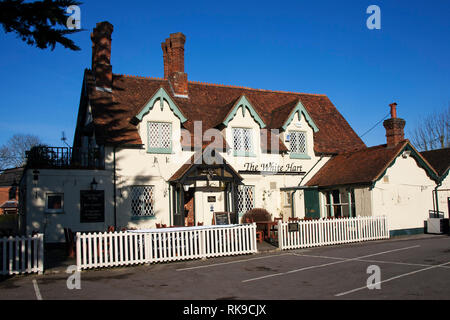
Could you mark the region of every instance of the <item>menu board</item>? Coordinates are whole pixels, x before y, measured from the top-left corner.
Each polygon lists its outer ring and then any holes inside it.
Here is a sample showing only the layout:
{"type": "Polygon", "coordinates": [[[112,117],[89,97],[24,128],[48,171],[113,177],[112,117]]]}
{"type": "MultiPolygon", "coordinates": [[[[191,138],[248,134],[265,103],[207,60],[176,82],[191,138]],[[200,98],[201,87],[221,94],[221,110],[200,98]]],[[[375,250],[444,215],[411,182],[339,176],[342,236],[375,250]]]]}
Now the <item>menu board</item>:
{"type": "Polygon", "coordinates": [[[80,223],[97,223],[105,221],[105,205],[104,190],[80,190],[80,223]]]}
{"type": "Polygon", "coordinates": [[[229,225],[230,223],[230,216],[229,212],[214,212],[214,217],[215,225],[229,225]]]}
{"type": "Polygon", "coordinates": [[[294,222],[296,223],[288,223],[288,231],[291,232],[297,232],[299,231],[299,227],[298,223],[294,222]]]}

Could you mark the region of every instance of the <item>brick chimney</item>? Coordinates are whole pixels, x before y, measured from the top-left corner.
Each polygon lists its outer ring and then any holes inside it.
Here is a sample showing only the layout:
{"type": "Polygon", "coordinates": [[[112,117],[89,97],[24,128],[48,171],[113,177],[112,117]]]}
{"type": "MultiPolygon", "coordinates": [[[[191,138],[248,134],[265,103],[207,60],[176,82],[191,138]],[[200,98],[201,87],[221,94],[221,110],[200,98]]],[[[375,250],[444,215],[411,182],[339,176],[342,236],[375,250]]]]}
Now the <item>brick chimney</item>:
{"type": "Polygon", "coordinates": [[[164,78],[169,80],[175,95],[187,97],[188,93],[188,84],[187,75],[184,71],[184,46],[186,38],[184,34],[180,32],[176,33],[172,33],[168,39],[164,42],[161,45],[163,51],[164,67],[164,78]]]}
{"type": "Polygon", "coordinates": [[[112,89],[112,76],[111,53],[111,36],[114,28],[113,25],[105,21],[105,22],[96,23],[96,27],[91,34],[92,46],[92,70],[95,76],[96,82],[96,86],[101,88],[112,89]]]}
{"type": "Polygon", "coordinates": [[[393,147],[404,140],[404,128],[406,123],[404,119],[398,118],[397,117],[396,103],[390,104],[391,112],[391,118],[386,120],[385,120],[383,124],[386,130],[387,144],[388,147],[393,147]]]}

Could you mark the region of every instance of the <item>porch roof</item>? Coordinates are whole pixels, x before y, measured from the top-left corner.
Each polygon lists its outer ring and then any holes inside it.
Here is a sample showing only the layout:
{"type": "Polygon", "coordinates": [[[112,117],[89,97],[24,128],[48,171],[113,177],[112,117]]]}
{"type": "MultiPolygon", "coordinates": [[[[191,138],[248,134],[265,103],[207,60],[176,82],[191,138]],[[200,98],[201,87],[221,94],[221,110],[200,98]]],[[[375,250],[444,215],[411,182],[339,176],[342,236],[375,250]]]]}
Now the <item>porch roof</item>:
{"type": "MultiPolygon", "coordinates": [[[[191,156],[189,160],[179,168],[168,181],[173,183],[177,182],[181,183],[187,179],[188,179],[190,173],[199,168],[202,169],[206,169],[210,168],[213,169],[222,168],[231,174],[234,181],[242,181],[243,177],[230,165],[227,162],[219,153],[212,149],[212,155],[215,159],[214,163],[210,164],[205,162],[205,155],[206,151],[209,151],[207,147],[191,156]]],[[[203,180],[200,176],[193,180],[203,180]]],[[[216,176],[214,178],[220,178],[224,179],[224,177],[216,176]]]]}

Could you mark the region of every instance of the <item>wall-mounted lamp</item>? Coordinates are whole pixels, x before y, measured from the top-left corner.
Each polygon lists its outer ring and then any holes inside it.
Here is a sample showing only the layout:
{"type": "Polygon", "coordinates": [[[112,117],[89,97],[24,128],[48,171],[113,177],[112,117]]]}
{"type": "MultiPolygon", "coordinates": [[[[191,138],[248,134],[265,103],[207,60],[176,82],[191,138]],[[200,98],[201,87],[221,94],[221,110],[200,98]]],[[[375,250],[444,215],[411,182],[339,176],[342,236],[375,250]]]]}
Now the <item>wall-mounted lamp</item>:
{"type": "Polygon", "coordinates": [[[188,192],[190,188],[190,185],[186,184],[187,185],[183,185],[183,188],[185,192],[188,192]]]}
{"type": "Polygon", "coordinates": [[[411,151],[407,150],[406,150],[402,153],[402,157],[405,159],[409,157],[411,153],[411,151]]]}
{"type": "Polygon", "coordinates": [[[39,170],[34,170],[33,173],[33,185],[36,186],[37,186],[39,178],[39,172],[40,174],[39,170]]]}
{"type": "Polygon", "coordinates": [[[98,183],[96,182],[95,178],[95,176],[90,184],[91,190],[97,190],[98,183]]]}

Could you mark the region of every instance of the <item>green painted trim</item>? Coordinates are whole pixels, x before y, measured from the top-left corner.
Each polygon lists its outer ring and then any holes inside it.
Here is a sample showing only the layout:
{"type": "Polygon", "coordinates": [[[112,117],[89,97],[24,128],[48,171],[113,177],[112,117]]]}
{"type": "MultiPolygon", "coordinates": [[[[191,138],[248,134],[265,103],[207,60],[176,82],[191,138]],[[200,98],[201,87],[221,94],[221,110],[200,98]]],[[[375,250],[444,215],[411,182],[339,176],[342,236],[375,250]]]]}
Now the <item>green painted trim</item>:
{"type": "Polygon", "coordinates": [[[173,148],[168,149],[160,148],[148,148],[147,153],[156,154],[173,154],[172,149],[173,148]]]}
{"type": "Polygon", "coordinates": [[[236,151],[235,149],[234,154],[234,156],[237,157],[257,157],[255,156],[257,155],[252,152],[240,151],[236,151]]]}
{"type": "Polygon", "coordinates": [[[442,183],[446,178],[449,174],[450,173],[450,169],[447,169],[447,170],[443,175],[439,177],[439,182],[442,183]]]}
{"type": "Polygon", "coordinates": [[[303,154],[291,153],[290,156],[291,159],[308,159],[308,160],[312,158],[306,154],[303,154]]]}
{"type": "Polygon", "coordinates": [[[261,129],[266,127],[266,125],[246,97],[244,94],[234,106],[232,110],[223,122],[224,126],[228,126],[228,124],[235,116],[239,108],[242,106],[242,109],[243,115],[245,118],[245,109],[249,110],[250,114],[259,125],[261,129]]]}
{"type": "Polygon", "coordinates": [[[162,110],[164,105],[163,102],[165,99],[168,103],[170,108],[176,116],[180,119],[181,123],[183,123],[187,121],[187,119],[183,114],[179,108],[164,89],[161,87],[152,97],[146,104],[138,114],[136,117],[139,121],[142,121],[143,117],[152,110],[156,100],[160,100],[161,111],[162,110]]]}
{"type": "Polygon", "coordinates": [[[131,219],[132,221],[141,220],[155,220],[156,218],[156,216],[132,216],[131,219]]]}
{"type": "Polygon", "coordinates": [[[396,236],[411,235],[424,234],[425,232],[425,228],[423,227],[419,228],[413,228],[407,229],[391,230],[390,232],[390,236],[392,237],[396,236]]]}
{"type": "Polygon", "coordinates": [[[305,118],[308,123],[313,129],[313,130],[316,134],[319,130],[317,126],[301,102],[300,100],[282,127],[283,130],[286,130],[290,123],[293,121],[294,117],[297,113],[302,114],[303,114],[305,118]]]}

